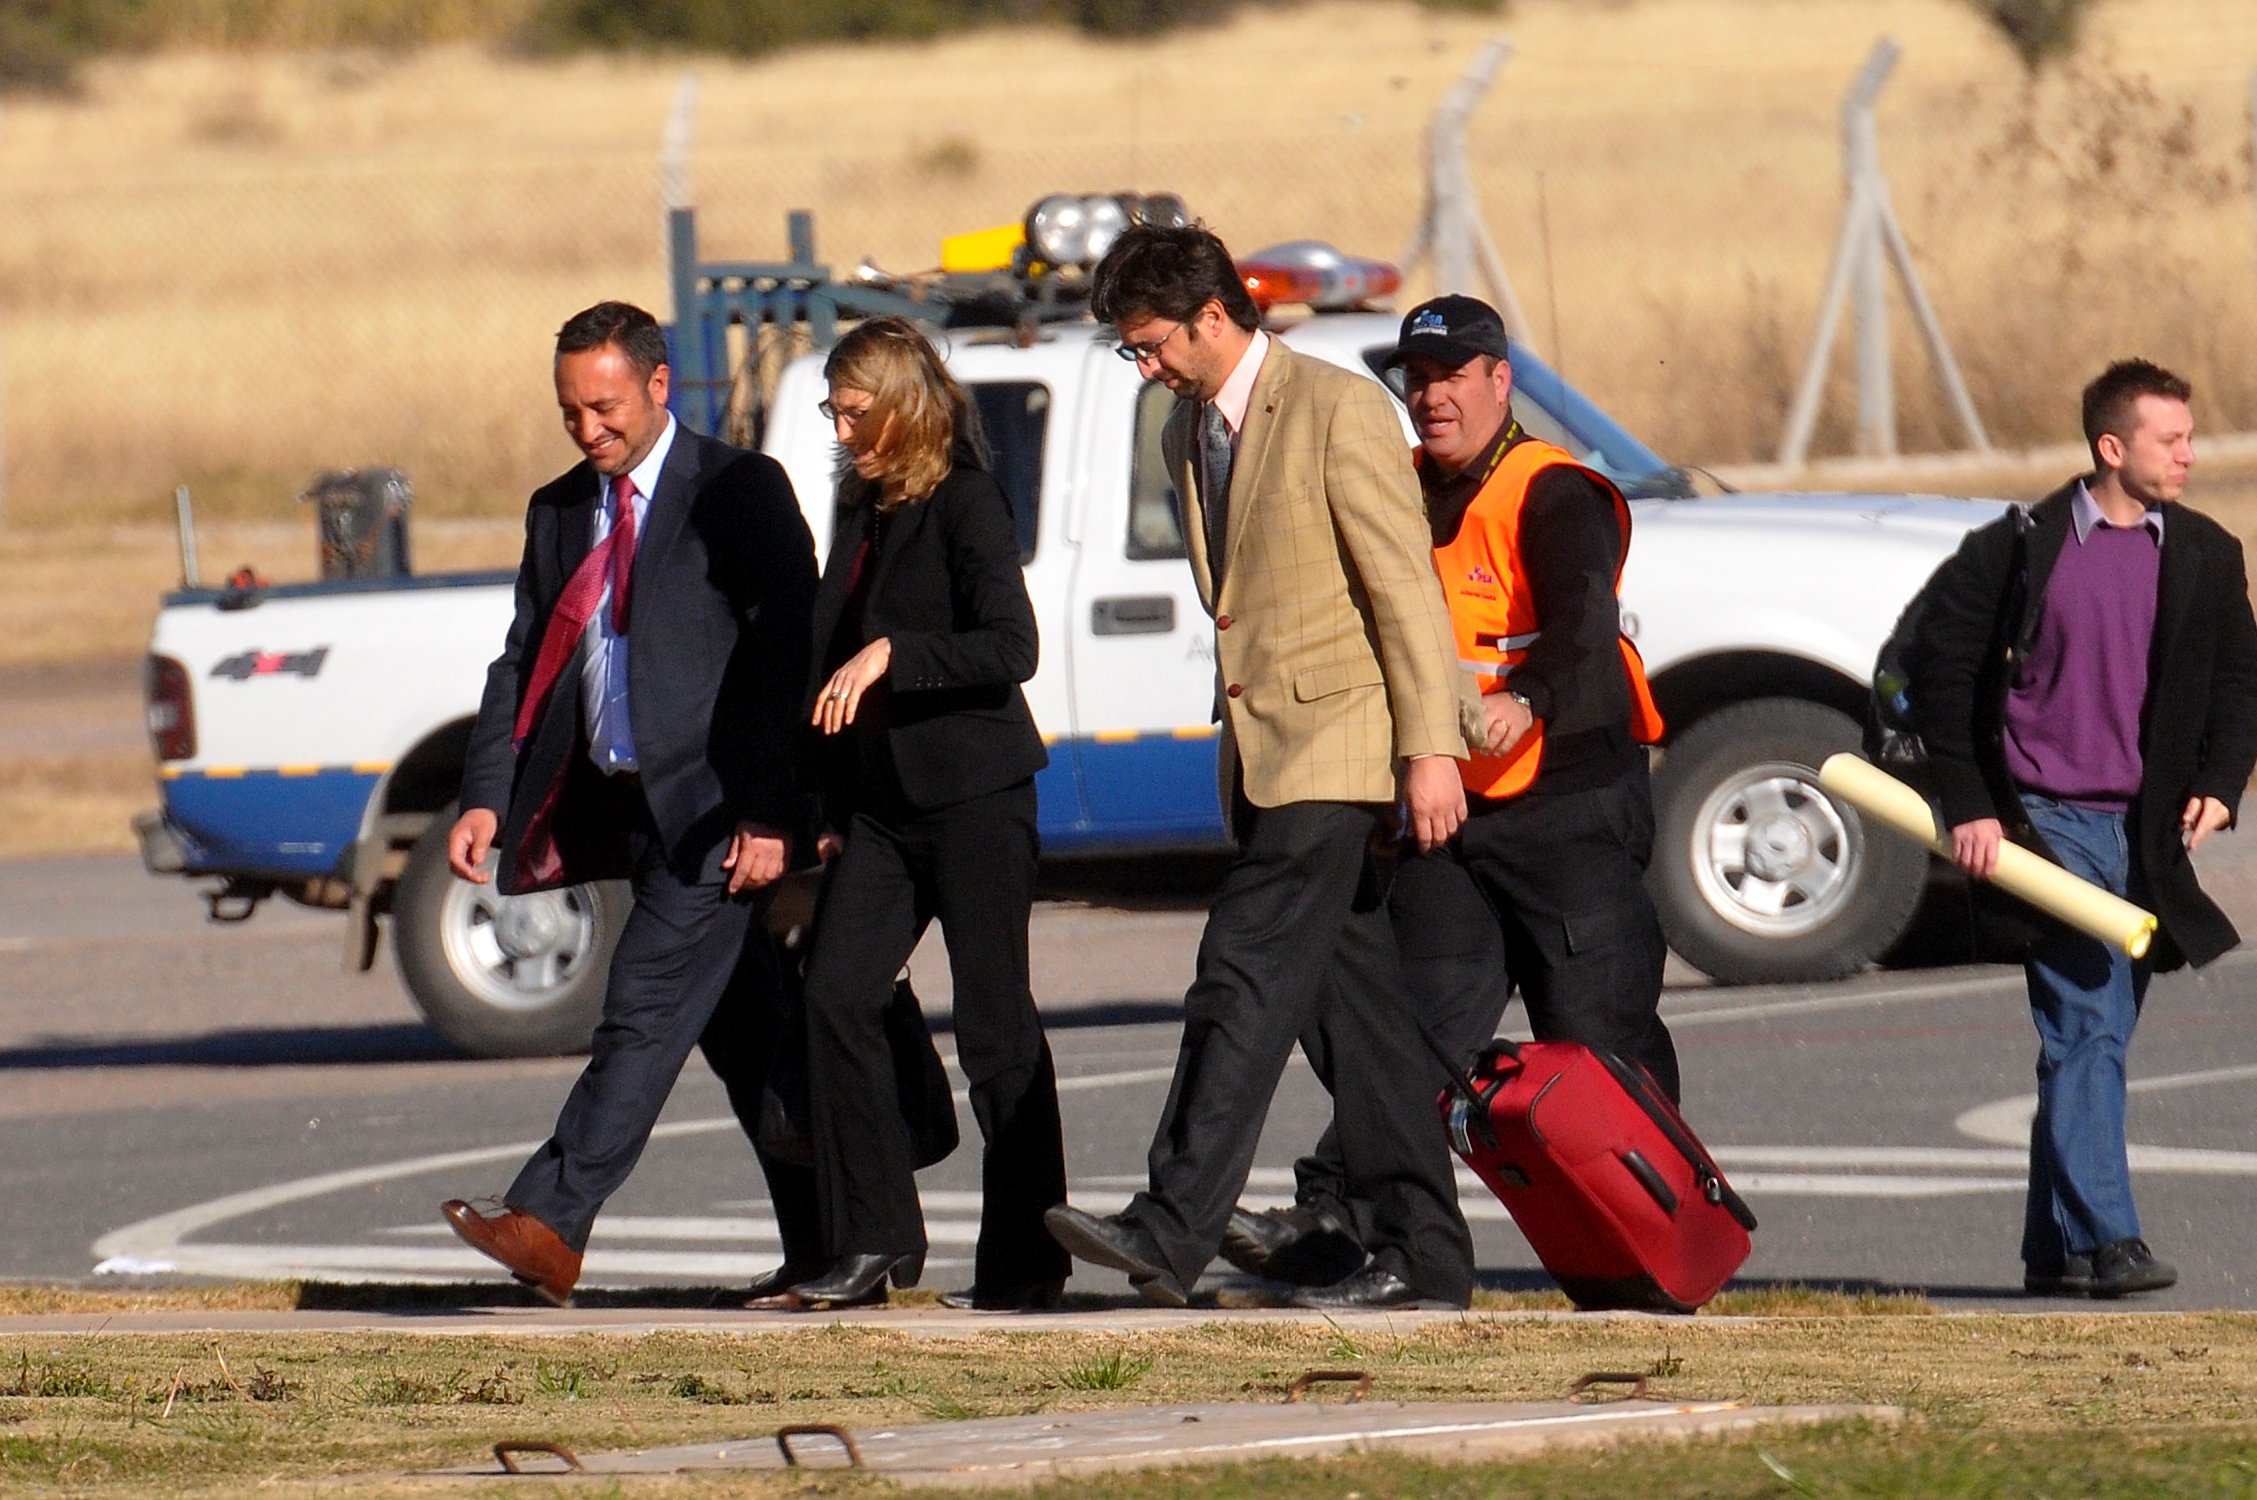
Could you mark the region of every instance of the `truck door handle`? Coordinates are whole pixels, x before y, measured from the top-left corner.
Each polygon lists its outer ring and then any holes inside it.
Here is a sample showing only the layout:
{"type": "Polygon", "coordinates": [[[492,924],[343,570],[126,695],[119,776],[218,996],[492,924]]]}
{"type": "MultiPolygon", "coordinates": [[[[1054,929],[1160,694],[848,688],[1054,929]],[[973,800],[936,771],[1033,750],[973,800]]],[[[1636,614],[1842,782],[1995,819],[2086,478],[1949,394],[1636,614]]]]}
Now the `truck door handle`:
{"type": "Polygon", "coordinates": [[[1175,627],[1175,599],[1168,595],[1155,596],[1129,596],[1100,599],[1093,602],[1091,610],[1091,629],[1093,635],[1112,635],[1170,633],[1175,627]]]}

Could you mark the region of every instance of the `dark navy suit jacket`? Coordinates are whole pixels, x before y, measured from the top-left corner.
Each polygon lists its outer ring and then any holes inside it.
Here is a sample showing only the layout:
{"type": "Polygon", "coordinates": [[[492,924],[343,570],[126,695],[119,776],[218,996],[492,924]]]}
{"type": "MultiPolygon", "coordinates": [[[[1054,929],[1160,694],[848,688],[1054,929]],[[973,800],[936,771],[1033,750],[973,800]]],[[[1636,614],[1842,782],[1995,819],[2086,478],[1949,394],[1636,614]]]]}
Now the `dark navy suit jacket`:
{"type": "MultiPolygon", "coordinates": [[[[810,653],[809,630],[816,579],[812,541],[784,472],[774,461],[679,427],[650,501],[634,563],[629,651],[629,707],[644,794],[673,868],[686,880],[717,880],[730,834],[741,820],[791,830],[801,819],[793,758],[810,653]]],[[[594,879],[627,878],[616,833],[574,819],[598,773],[587,757],[579,654],[567,665],[522,747],[512,746],[513,727],[547,623],[567,581],[592,547],[600,483],[585,461],[532,495],[508,641],[490,668],[467,756],[460,806],[493,810],[501,820],[499,888],[511,894],[594,879]]]]}

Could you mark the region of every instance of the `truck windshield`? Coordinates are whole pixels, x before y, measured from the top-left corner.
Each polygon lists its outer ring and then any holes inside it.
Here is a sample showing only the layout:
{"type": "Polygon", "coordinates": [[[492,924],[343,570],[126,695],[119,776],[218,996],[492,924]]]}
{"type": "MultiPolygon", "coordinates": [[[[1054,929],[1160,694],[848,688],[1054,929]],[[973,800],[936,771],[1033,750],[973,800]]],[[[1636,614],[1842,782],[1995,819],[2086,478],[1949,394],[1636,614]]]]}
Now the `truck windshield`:
{"type": "MultiPolygon", "coordinates": [[[[1529,435],[1564,448],[1580,462],[1608,476],[1628,498],[1692,498],[1697,492],[1687,474],[1664,461],[1534,355],[1517,347],[1512,361],[1514,414],[1529,435]]],[[[1402,370],[1380,368],[1393,345],[1380,345],[1363,351],[1366,363],[1400,401],[1405,393],[1402,370]]]]}

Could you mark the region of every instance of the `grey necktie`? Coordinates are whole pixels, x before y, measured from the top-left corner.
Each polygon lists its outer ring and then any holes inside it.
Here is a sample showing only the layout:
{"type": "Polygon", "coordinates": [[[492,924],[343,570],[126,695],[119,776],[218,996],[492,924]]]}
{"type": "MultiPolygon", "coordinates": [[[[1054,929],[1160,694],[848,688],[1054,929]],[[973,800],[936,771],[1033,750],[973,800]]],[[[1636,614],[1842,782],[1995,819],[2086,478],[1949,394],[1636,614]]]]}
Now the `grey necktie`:
{"type": "Polygon", "coordinates": [[[1200,418],[1202,469],[1201,501],[1205,519],[1211,575],[1219,578],[1227,536],[1229,493],[1233,460],[1232,437],[1227,420],[1213,402],[1202,403],[1200,418]]]}

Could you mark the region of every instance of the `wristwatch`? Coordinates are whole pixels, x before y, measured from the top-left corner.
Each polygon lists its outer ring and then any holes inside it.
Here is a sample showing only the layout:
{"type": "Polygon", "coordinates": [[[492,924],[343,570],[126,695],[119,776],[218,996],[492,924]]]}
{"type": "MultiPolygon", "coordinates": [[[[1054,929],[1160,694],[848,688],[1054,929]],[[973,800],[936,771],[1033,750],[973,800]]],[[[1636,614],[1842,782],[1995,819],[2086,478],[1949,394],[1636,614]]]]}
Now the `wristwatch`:
{"type": "Polygon", "coordinates": [[[1527,696],[1517,691],[1506,689],[1505,695],[1529,711],[1532,719],[1535,717],[1532,702],[1527,696]]]}

